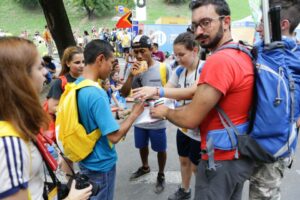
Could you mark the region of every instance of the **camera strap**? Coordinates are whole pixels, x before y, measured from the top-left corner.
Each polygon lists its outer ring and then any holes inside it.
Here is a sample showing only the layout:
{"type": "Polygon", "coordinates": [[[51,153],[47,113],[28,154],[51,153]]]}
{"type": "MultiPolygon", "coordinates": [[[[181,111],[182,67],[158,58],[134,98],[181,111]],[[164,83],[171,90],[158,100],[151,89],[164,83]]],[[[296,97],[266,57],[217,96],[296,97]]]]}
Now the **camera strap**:
{"type": "Polygon", "coordinates": [[[41,148],[37,143],[36,141],[33,141],[33,143],[39,151],[42,158],[47,170],[48,171],[51,178],[54,184],[56,184],[58,180],[55,174],[51,168],[46,157],[45,156],[42,152],[40,148],[41,148]]]}
{"type": "Polygon", "coordinates": [[[59,190],[58,188],[61,186],[61,183],[54,172],[49,164],[49,162],[46,157],[44,153],[42,153],[43,149],[40,148],[43,148],[39,145],[38,145],[36,141],[33,141],[33,143],[36,147],[40,153],[41,156],[43,160],[44,166],[44,179],[45,177],[44,183],[43,198],[46,199],[50,200],[53,199],[60,199],[59,197],[60,195],[58,194],[59,190]],[[52,183],[47,181],[47,177],[45,169],[45,165],[48,172],[50,177],[51,177],[52,183]]]}
{"type": "Polygon", "coordinates": [[[59,200],[64,198],[66,194],[62,194],[62,189],[63,185],[57,176],[53,167],[53,162],[52,164],[51,158],[49,161],[49,152],[45,153],[45,150],[48,151],[40,140],[41,140],[42,137],[48,144],[53,146],[55,151],[62,157],[67,164],[71,171],[73,175],[66,175],[72,177],[76,174],[68,162],[65,158],[64,155],[58,146],[55,142],[49,141],[47,137],[42,135],[43,134],[39,134],[39,137],[37,137],[37,141],[33,141],[33,143],[37,148],[39,151],[44,162],[44,166],[46,166],[46,168],[52,181],[53,182],[48,182],[45,167],[44,168],[44,176],[45,178],[44,183],[44,187],[43,198],[46,199],[50,200],[55,199],[59,199],[59,200]]]}

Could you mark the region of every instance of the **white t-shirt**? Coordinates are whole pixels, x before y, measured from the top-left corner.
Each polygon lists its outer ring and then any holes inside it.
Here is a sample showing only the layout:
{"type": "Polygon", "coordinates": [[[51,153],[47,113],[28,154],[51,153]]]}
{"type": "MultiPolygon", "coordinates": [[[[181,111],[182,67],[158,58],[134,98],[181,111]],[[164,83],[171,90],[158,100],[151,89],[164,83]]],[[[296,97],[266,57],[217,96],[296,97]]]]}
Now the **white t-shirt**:
{"type": "MultiPolygon", "coordinates": [[[[168,82],[172,84],[175,88],[187,88],[192,86],[195,82],[199,80],[199,77],[202,70],[202,68],[205,62],[204,61],[200,61],[197,68],[191,73],[187,74],[187,70],[184,66],[179,66],[174,70],[170,79],[168,82]]],[[[181,128],[179,127],[181,131],[191,138],[195,140],[200,141],[200,132],[198,128],[194,129],[189,129],[181,128]]],[[[192,101],[190,100],[180,100],[182,101],[177,101],[177,107],[185,105],[190,103],[192,101]]]]}
{"type": "Polygon", "coordinates": [[[43,169],[43,161],[41,156],[38,150],[35,145],[31,142],[26,143],[21,139],[17,137],[10,136],[8,137],[0,137],[0,157],[2,160],[0,163],[0,181],[1,185],[0,190],[0,199],[12,195],[20,189],[29,189],[31,196],[32,200],[38,200],[42,199],[43,190],[44,182],[42,177],[43,169]]]}

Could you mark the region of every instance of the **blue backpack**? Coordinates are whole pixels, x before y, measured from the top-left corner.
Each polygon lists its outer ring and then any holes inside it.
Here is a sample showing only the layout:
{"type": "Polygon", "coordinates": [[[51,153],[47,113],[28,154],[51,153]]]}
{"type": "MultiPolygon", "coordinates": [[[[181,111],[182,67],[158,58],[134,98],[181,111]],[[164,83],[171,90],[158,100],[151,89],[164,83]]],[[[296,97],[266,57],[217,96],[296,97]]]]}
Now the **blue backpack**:
{"type": "Polygon", "coordinates": [[[300,48],[293,39],[284,38],[277,47],[270,49],[265,48],[264,42],[259,43],[255,46],[256,56],[244,46],[240,44],[228,44],[221,47],[217,51],[229,48],[236,49],[244,52],[251,57],[255,65],[255,78],[254,99],[249,122],[236,126],[231,121],[224,111],[219,106],[215,106],[225,129],[209,132],[207,138],[207,150],[210,168],[215,168],[213,157],[213,149],[230,150],[236,150],[235,158],[238,158],[238,152],[242,155],[259,162],[270,163],[274,162],[280,158],[288,157],[293,155],[297,146],[298,129],[295,124],[300,115],[300,48]]]}

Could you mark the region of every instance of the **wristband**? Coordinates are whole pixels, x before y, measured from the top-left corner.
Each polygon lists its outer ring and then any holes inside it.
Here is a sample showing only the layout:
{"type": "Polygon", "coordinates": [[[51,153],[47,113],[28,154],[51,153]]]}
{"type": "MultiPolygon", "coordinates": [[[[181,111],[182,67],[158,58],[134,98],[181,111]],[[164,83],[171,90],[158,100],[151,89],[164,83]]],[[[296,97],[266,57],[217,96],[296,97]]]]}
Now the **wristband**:
{"type": "Polygon", "coordinates": [[[159,89],[159,97],[164,97],[165,95],[164,89],[165,88],[161,87],[159,89]]]}

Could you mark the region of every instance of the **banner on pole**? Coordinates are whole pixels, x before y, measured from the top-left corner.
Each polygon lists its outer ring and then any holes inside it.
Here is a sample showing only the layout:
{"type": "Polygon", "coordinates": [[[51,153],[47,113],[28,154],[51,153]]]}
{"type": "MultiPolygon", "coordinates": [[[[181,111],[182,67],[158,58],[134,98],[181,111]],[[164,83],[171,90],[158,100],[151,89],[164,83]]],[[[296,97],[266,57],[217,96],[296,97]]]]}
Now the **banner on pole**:
{"type": "Polygon", "coordinates": [[[131,11],[127,13],[120,18],[116,25],[116,28],[131,28],[132,26],[132,15],[131,11]]]}

